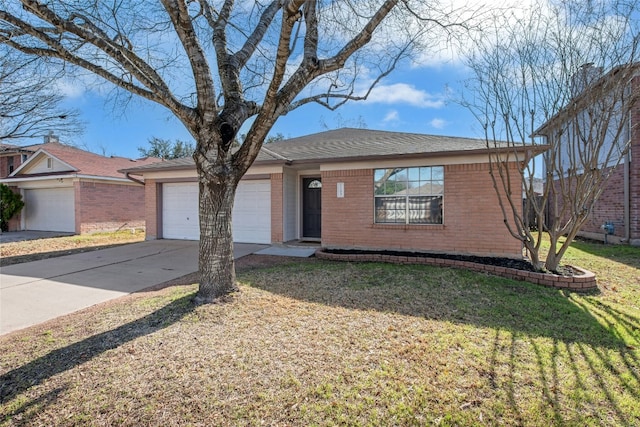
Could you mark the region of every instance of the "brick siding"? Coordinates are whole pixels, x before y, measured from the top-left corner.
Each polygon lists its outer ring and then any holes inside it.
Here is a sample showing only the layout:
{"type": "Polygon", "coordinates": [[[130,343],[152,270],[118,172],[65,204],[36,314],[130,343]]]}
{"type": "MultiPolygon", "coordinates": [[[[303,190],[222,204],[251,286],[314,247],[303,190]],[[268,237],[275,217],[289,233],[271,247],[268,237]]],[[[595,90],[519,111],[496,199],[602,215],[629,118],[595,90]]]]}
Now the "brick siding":
{"type": "MultiPolygon", "coordinates": [[[[604,232],[601,227],[606,222],[612,222],[615,228],[614,235],[618,239],[610,239],[615,242],[625,238],[625,222],[624,207],[625,203],[624,182],[624,164],[620,164],[615,169],[606,183],[602,194],[596,202],[592,211],[587,220],[581,229],[582,234],[594,238],[604,238],[604,232]]],[[[640,104],[631,113],[631,162],[629,166],[629,227],[631,243],[640,245],[640,104]]],[[[640,77],[636,77],[633,82],[633,90],[640,91],[640,77]]]]}
{"type": "Polygon", "coordinates": [[[158,204],[162,198],[158,194],[161,189],[161,186],[157,184],[155,180],[147,179],[144,186],[145,208],[144,212],[146,232],[145,236],[146,240],[156,240],[161,234],[159,228],[160,224],[159,221],[159,209],[158,204]]]}
{"type": "Polygon", "coordinates": [[[21,156],[20,154],[12,156],[4,156],[0,157],[0,178],[4,178],[8,176],[11,172],[9,170],[9,166],[10,158],[14,159],[13,160],[13,170],[15,171],[21,164],[21,156]]]}
{"type": "MultiPolygon", "coordinates": [[[[322,173],[323,186],[322,201],[323,210],[322,223],[322,246],[330,248],[393,249],[400,250],[441,252],[497,256],[522,257],[521,243],[507,232],[489,172],[489,164],[445,165],[444,218],[444,225],[414,225],[374,224],[373,169],[326,171],[322,173]],[[344,198],[336,198],[336,187],[338,182],[344,182],[344,198]]],[[[513,203],[522,206],[520,185],[514,181],[513,188],[518,189],[513,203]]]]}
{"type": "Polygon", "coordinates": [[[283,241],[283,173],[275,173],[270,175],[271,191],[271,242],[275,243],[283,241]]]}
{"type": "Polygon", "coordinates": [[[624,228],[624,166],[620,165],[613,170],[612,174],[606,182],[604,191],[594,205],[594,209],[581,229],[583,232],[603,234],[602,225],[606,222],[612,222],[615,227],[615,235],[623,238],[625,233],[624,228]]]}
{"type": "Polygon", "coordinates": [[[74,184],[75,197],[76,233],[84,234],[99,231],[113,231],[125,228],[145,228],[145,188],[140,185],[122,185],[80,181],[74,184]]]}

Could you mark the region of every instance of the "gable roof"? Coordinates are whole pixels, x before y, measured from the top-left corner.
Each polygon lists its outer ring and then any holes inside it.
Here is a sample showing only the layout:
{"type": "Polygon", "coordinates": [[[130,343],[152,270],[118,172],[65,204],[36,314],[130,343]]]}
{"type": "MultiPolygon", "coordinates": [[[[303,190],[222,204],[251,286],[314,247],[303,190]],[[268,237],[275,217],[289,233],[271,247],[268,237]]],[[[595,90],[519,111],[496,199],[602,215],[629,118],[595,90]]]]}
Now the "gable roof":
{"type": "MultiPolygon", "coordinates": [[[[278,164],[358,161],[392,157],[399,158],[423,157],[447,155],[461,155],[487,152],[485,139],[394,132],[364,129],[342,128],[262,145],[263,147],[254,164],[280,163],[278,164]]],[[[193,169],[194,163],[193,158],[184,158],[138,167],[124,169],[123,172],[137,174],[152,171],[193,169]]],[[[513,151],[521,148],[506,145],[502,148],[513,151]]],[[[532,147],[531,150],[542,151],[544,147],[532,147]]]]}
{"type": "MultiPolygon", "coordinates": [[[[56,159],[69,168],[61,172],[92,177],[125,178],[119,170],[136,165],[142,165],[154,163],[160,160],[156,158],[147,158],[135,160],[115,156],[107,157],[56,142],[51,142],[43,144],[30,146],[27,148],[37,152],[33,155],[11,174],[7,179],[19,179],[35,175],[28,173],[29,167],[34,165],[46,158],[50,157],[56,159]]],[[[44,176],[49,175],[49,173],[39,173],[38,176],[44,176]]],[[[60,171],[50,174],[60,174],[60,171]]]]}

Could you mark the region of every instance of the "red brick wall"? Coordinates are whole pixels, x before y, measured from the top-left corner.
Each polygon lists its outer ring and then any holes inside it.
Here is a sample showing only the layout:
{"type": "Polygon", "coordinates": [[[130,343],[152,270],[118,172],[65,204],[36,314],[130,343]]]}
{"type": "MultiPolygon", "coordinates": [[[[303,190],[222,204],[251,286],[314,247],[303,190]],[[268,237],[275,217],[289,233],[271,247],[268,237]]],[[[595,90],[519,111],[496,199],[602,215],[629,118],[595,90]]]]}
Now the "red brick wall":
{"type": "Polygon", "coordinates": [[[13,156],[4,156],[0,157],[0,178],[6,177],[11,173],[9,170],[9,159],[13,157],[13,170],[17,169],[21,164],[21,155],[15,155],[13,156]]]}
{"type": "Polygon", "coordinates": [[[614,169],[605,186],[605,188],[600,197],[594,205],[594,209],[581,229],[584,232],[603,234],[602,225],[606,222],[613,222],[615,229],[615,235],[623,238],[625,233],[624,226],[624,166],[620,165],[614,169]]]}
{"type": "MultiPolygon", "coordinates": [[[[598,236],[591,235],[588,237],[600,237],[605,235],[601,227],[605,222],[613,222],[615,229],[614,236],[625,239],[625,228],[624,205],[625,201],[624,184],[624,166],[622,162],[614,171],[607,182],[601,196],[594,205],[594,209],[581,229],[582,232],[594,233],[598,236]]],[[[629,169],[629,216],[630,238],[632,243],[640,244],[640,104],[631,112],[631,163],[629,169]]],[[[635,92],[640,91],[640,77],[636,77],[633,82],[635,92]]]]}
{"type": "MultiPolygon", "coordinates": [[[[374,224],[373,169],[335,171],[322,172],[323,187],[322,200],[323,211],[322,222],[322,246],[329,248],[358,248],[424,251],[522,257],[521,244],[509,234],[503,222],[503,218],[488,170],[488,164],[445,165],[444,225],[406,225],[374,224]],[[345,190],[344,198],[336,198],[336,187],[338,182],[343,182],[345,190]]],[[[520,186],[514,183],[514,188],[518,189],[515,199],[517,206],[522,206],[520,186]]]]}
{"type": "MultiPolygon", "coordinates": [[[[632,243],[640,245],[640,103],[637,102],[631,116],[632,138],[631,154],[630,177],[630,236],[632,243]]],[[[640,93],[640,76],[632,81],[634,93],[640,93]]]]}
{"type": "Polygon", "coordinates": [[[271,183],[271,241],[275,243],[283,241],[283,173],[275,173],[270,175],[271,183]]]}
{"type": "Polygon", "coordinates": [[[159,220],[158,203],[160,200],[158,193],[161,188],[156,182],[155,180],[147,179],[145,182],[144,190],[145,204],[145,210],[144,215],[146,223],[145,227],[146,229],[146,240],[155,240],[160,236],[159,225],[159,220]]]}
{"type": "Polygon", "coordinates": [[[74,183],[76,200],[76,232],[81,234],[99,231],[113,231],[124,228],[143,228],[145,224],[145,188],[141,185],[132,185],[110,184],[81,181],[74,183]]]}

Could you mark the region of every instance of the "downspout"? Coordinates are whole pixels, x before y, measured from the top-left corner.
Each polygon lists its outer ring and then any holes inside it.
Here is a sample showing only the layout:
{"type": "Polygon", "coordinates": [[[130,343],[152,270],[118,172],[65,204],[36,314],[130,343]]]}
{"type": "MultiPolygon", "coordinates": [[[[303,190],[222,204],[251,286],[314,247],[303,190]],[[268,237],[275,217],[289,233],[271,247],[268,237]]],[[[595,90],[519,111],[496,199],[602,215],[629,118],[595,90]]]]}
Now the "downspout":
{"type": "Polygon", "coordinates": [[[629,121],[628,128],[630,144],[624,159],[624,176],[623,180],[624,196],[624,239],[626,243],[631,243],[631,232],[630,209],[631,196],[630,191],[630,183],[631,149],[633,141],[631,140],[632,136],[632,120],[630,116],[629,121]]]}
{"type": "Polygon", "coordinates": [[[145,184],[145,182],[139,179],[131,177],[129,172],[125,172],[125,177],[130,180],[134,182],[138,183],[144,186],[145,184]]]}

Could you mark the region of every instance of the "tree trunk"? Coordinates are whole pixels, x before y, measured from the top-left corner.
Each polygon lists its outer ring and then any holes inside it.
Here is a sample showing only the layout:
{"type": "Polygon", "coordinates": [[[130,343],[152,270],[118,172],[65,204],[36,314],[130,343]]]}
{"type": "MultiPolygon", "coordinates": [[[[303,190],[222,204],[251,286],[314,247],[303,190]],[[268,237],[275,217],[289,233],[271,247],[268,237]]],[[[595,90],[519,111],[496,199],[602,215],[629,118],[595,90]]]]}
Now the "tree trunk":
{"type": "Polygon", "coordinates": [[[213,180],[200,173],[199,182],[199,207],[200,237],[199,260],[200,282],[196,303],[209,303],[218,298],[238,290],[235,277],[234,253],[232,230],[232,212],[237,183],[231,175],[217,176],[213,180]]]}

